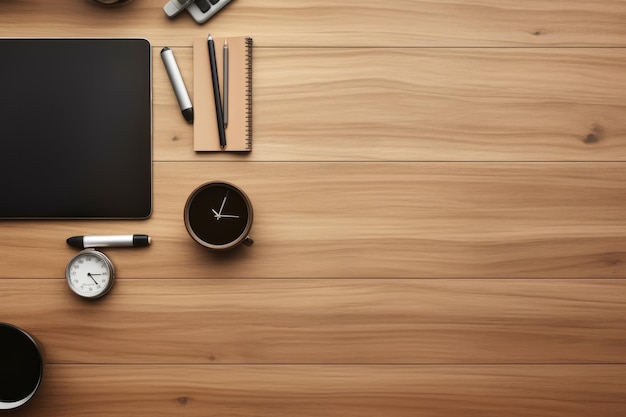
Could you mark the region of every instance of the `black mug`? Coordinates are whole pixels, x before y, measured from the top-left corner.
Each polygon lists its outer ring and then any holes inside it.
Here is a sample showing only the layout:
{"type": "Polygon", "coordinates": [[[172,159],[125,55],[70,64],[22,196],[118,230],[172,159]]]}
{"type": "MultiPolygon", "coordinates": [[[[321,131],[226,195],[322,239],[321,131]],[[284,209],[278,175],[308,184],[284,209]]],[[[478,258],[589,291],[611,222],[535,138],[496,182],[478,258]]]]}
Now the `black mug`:
{"type": "Polygon", "coordinates": [[[194,240],[201,245],[213,250],[224,250],[233,248],[242,243],[248,246],[252,245],[253,241],[249,234],[253,219],[253,209],[250,199],[244,191],[233,184],[222,181],[212,181],[204,184],[195,189],[189,197],[184,208],[184,220],[187,231],[194,240]]]}
{"type": "Polygon", "coordinates": [[[6,323],[0,323],[0,411],[15,409],[27,403],[37,392],[43,377],[44,359],[42,350],[36,339],[23,330],[13,325],[6,323]]]}

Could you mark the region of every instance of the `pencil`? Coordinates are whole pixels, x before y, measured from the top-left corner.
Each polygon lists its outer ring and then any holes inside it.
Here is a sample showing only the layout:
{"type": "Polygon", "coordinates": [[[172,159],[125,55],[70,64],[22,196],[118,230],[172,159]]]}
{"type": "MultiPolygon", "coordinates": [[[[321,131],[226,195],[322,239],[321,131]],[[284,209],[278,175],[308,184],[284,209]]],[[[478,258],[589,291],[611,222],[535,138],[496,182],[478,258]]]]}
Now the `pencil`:
{"type": "Polygon", "coordinates": [[[229,52],[228,43],[225,39],[223,50],[223,114],[224,126],[227,127],[228,121],[228,113],[229,79],[229,52]]]}

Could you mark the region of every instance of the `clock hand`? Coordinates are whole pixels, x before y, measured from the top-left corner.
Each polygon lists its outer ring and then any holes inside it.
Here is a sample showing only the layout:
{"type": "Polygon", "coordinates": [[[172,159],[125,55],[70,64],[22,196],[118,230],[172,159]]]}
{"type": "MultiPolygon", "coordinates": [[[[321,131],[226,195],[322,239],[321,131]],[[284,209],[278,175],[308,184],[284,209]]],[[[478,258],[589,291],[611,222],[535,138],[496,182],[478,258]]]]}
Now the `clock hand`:
{"type": "Polygon", "coordinates": [[[222,202],[219,213],[218,214],[220,217],[222,212],[228,196],[228,191],[227,191],[225,196],[222,202]]]}
{"type": "Polygon", "coordinates": [[[225,218],[238,218],[241,216],[235,215],[222,214],[220,217],[225,218]]]}
{"type": "MultiPolygon", "coordinates": [[[[215,209],[211,209],[214,214],[214,217],[218,220],[219,220],[223,217],[226,217],[221,214],[224,208],[225,204],[226,203],[229,191],[227,191],[225,196],[221,204],[219,212],[218,213],[215,209]]],[[[225,216],[228,217],[232,217],[230,216],[225,216]]]]}
{"type": "MultiPolygon", "coordinates": [[[[92,279],[96,285],[97,284],[98,284],[96,280],[93,277],[91,273],[87,273],[88,277],[92,279]]],[[[101,275],[99,274],[93,274],[96,275],[101,275]]]]}

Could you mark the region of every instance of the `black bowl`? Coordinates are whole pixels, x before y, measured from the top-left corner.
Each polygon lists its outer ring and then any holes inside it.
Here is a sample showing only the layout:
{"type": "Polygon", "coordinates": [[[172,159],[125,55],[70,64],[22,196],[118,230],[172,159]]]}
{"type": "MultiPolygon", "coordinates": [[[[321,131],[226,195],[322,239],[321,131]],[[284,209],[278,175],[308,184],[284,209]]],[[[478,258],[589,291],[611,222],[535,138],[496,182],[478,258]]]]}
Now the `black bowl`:
{"type": "Polygon", "coordinates": [[[0,410],[9,410],[14,409],[28,402],[36,393],[42,380],[44,364],[44,360],[42,350],[36,340],[25,331],[13,325],[6,323],[0,323],[0,410]]]}

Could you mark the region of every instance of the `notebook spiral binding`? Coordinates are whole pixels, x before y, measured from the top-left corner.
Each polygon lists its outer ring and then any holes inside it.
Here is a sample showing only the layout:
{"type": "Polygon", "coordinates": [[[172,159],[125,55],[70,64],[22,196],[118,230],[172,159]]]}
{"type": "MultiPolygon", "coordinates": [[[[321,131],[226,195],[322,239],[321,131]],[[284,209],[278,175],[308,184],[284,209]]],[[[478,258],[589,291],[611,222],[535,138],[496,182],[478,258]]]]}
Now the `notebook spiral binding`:
{"type": "Polygon", "coordinates": [[[248,150],[251,150],[252,146],[252,38],[246,38],[246,54],[247,52],[246,61],[247,70],[246,91],[246,141],[248,150]]]}

